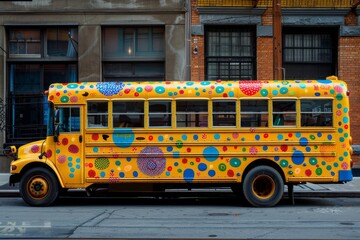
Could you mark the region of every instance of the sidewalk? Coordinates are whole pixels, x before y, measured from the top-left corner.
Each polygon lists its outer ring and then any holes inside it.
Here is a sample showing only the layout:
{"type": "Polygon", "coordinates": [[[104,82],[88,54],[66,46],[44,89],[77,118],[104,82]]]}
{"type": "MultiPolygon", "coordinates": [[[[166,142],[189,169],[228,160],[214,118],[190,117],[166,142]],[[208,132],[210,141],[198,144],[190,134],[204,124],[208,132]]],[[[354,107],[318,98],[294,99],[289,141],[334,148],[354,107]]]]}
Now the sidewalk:
{"type": "MultiPolygon", "coordinates": [[[[294,186],[294,193],[295,197],[353,197],[360,198],[360,177],[354,177],[353,181],[343,184],[317,184],[309,183],[301,185],[294,186]]],[[[9,182],[8,184],[10,174],[4,173],[0,173],[0,197],[19,197],[18,184],[14,187],[9,186],[9,182]]],[[[287,194],[287,188],[285,188],[285,197],[287,194]]],[[[223,191],[229,191],[228,189],[223,191]]]]}

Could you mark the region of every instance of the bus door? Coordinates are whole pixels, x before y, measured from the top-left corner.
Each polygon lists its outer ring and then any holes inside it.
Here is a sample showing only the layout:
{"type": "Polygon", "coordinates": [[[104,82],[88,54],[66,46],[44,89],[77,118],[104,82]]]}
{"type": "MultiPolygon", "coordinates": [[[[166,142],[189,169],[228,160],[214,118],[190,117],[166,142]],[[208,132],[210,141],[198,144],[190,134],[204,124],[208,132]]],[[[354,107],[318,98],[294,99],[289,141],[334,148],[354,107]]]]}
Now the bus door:
{"type": "Polygon", "coordinates": [[[56,156],[56,165],[65,184],[76,184],[83,183],[83,170],[84,172],[83,161],[84,142],[83,129],[84,129],[82,116],[83,108],[82,106],[61,106],[57,108],[56,112],[58,139],[55,152],[56,156]]]}

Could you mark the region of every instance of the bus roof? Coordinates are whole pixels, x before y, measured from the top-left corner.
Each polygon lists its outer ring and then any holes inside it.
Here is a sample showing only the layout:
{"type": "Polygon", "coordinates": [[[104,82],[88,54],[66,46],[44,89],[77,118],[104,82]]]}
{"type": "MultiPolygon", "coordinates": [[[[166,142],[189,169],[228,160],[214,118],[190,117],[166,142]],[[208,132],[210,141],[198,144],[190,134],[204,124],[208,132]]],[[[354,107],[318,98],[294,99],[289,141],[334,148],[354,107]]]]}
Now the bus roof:
{"type": "Polygon", "coordinates": [[[247,97],[260,98],[273,98],[292,97],[297,98],[301,97],[316,98],[320,97],[329,98],[337,98],[346,96],[347,92],[347,88],[346,83],[340,80],[327,80],[256,80],[234,81],[219,80],[213,81],[174,81],[152,82],[90,82],[64,83],[52,84],[49,89],[48,100],[56,104],[85,104],[87,100],[96,99],[123,99],[188,98],[207,98],[211,99],[215,98],[220,99],[243,98],[247,97]]]}

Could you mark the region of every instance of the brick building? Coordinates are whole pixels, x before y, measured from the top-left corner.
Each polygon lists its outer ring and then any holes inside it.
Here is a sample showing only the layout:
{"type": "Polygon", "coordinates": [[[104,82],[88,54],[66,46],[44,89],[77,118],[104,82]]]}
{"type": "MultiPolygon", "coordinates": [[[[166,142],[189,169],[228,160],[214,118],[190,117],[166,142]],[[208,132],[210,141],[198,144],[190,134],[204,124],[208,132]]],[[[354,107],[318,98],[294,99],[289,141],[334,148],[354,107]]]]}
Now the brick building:
{"type": "MultiPolygon", "coordinates": [[[[359,82],[360,72],[360,34],[359,1],[338,0],[334,1],[321,1],[285,0],[281,2],[282,48],[283,79],[323,79],[327,76],[336,75],[347,82],[350,90],[351,118],[352,135],[354,142],[354,147],[357,153],[360,145],[360,115],[358,109],[360,109],[360,86],[359,82]]],[[[191,59],[191,80],[212,79],[257,79],[262,80],[273,78],[273,15],[272,0],[260,0],[256,1],[246,0],[241,1],[219,0],[192,0],[191,21],[192,19],[191,38],[193,51],[191,59]]],[[[356,167],[360,167],[360,158],[358,155],[353,157],[356,167]]]]}
{"type": "MultiPolygon", "coordinates": [[[[197,80],[220,79],[273,79],[273,15],[272,0],[112,0],[75,1],[33,0],[31,1],[0,1],[0,8],[0,99],[1,145],[21,144],[43,138],[46,134],[46,113],[44,107],[46,100],[42,93],[54,82],[101,81],[134,80],[197,80]]],[[[360,75],[360,25],[358,0],[321,0],[316,1],[290,0],[282,0],[282,50],[284,75],[285,79],[317,79],[332,75],[336,75],[347,81],[351,92],[352,122],[352,134],[355,146],[360,145],[359,115],[360,103],[359,99],[360,85],[357,81],[360,75]]],[[[0,172],[9,172],[9,161],[0,159],[0,172]]],[[[360,157],[354,156],[357,166],[360,166],[360,157]]]]}

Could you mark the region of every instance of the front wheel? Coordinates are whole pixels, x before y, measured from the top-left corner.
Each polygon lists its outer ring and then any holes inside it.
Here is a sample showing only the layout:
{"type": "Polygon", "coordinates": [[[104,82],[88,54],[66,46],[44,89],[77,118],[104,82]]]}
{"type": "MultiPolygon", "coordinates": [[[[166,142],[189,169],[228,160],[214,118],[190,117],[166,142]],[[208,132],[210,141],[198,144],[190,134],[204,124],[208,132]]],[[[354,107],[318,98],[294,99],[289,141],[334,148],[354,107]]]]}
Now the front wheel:
{"type": "Polygon", "coordinates": [[[47,206],[51,204],[58,198],[59,194],[59,185],[58,181],[53,173],[47,169],[43,168],[36,168],[28,170],[21,179],[19,188],[21,196],[26,203],[32,206],[47,206]]]}
{"type": "Polygon", "coordinates": [[[271,207],[276,205],[281,199],[283,195],[284,187],[284,182],[281,176],[278,171],[271,167],[267,166],[257,166],[249,171],[246,175],[243,182],[243,193],[245,198],[250,205],[257,207],[271,207]]]}

